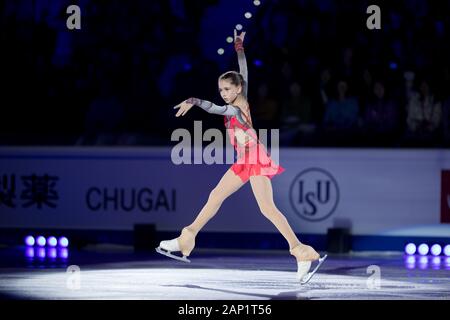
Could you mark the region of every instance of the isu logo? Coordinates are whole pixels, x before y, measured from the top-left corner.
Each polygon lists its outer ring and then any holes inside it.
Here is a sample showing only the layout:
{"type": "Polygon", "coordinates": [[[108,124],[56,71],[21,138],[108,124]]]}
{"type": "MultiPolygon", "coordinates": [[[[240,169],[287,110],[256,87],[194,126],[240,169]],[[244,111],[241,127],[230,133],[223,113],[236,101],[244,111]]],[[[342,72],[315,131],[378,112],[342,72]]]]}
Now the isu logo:
{"type": "Polygon", "coordinates": [[[316,168],[310,168],[297,175],[290,187],[290,201],[293,208],[300,218],[310,221],[320,221],[325,219],[332,215],[338,205],[339,199],[339,191],[337,182],[330,173],[322,169],[316,168]]]}

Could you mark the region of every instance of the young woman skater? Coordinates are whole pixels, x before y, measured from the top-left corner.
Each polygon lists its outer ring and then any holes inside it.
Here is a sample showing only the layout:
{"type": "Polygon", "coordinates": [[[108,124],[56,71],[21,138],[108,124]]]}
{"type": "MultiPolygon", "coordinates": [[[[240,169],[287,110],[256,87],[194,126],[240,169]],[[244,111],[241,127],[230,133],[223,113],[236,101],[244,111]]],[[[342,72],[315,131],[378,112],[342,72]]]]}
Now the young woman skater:
{"type": "Polygon", "coordinates": [[[234,45],[237,53],[240,72],[230,71],[220,76],[218,82],[220,94],[227,105],[219,106],[207,101],[196,98],[190,98],[175,107],[178,111],[176,117],[183,116],[195,105],[200,107],[209,113],[223,115],[225,125],[231,141],[238,154],[238,159],[223,176],[215,188],[210,192],[208,200],[194,221],[189,225],[183,228],[180,237],[170,240],[162,241],[156,251],[169,257],[183,261],[190,262],[187,258],[195,247],[195,238],[199,232],[212,217],[216,214],[224,200],[249,181],[261,213],[273,223],[289,244],[290,252],[297,260],[297,276],[302,283],[306,283],[318,269],[327,256],[321,258],[313,248],[300,242],[283,214],[279,211],[274,202],[271,180],[274,176],[283,172],[284,168],[276,164],[269,156],[263,144],[259,141],[252,124],[249,105],[247,101],[248,78],[246,61],[243,44],[245,31],[238,36],[234,29],[234,45]],[[320,261],[312,272],[308,273],[311,267],[311,263],[316,260],[320,261]],[[180,251],[183,257],[171,254],[180,251]]]}

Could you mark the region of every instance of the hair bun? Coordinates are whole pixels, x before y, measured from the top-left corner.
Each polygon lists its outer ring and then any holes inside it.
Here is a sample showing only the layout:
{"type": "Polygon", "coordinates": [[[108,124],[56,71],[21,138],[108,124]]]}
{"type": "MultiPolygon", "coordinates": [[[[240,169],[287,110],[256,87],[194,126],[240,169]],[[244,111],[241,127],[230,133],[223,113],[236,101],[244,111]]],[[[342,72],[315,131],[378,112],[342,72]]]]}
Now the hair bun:
{"type": "Polygon", "coordinates": [[[219,79],[220,80],[226,80],[230,81],[233,85],[237,86],[241,85],[241,87],[245,83],[243,75],[238,72],[234,71],[228,71],[220,76],[219,79]]]}

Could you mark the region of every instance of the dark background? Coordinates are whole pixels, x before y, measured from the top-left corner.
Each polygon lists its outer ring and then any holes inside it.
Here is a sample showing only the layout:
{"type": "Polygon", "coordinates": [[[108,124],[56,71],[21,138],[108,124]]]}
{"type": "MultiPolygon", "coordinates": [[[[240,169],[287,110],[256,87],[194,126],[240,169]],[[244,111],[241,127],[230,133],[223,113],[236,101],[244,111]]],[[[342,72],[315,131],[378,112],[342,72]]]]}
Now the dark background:
{"type": "Polygon", "coordinates": [[[192,129],[194,120],[203,120],[203,128],[223,128],[223,118],[194,107],[185,118],[174,118],[173,106],[192,96],[223,104],[217,91],[217,77],[225,71],[238,68],[233,46],[225,41],[237,23],[241,23],[247,33],[244,43],[249,67],[249,99],[255,128],[280,128],[282,147],[388,147],[440,148],[450,146],[450,80],[449,57],[450,1],[436,0],[371,1],[325,0],[263,1],[257,8],[252,1],[220,0],[162,0],[158,1],[138,0],[77,1],[41,0],[0,1],[0,68],[3,81],[0,87],[1,107],[0,145],[65,145],[156,146],[171,145],[170,132],[179,127],[192,129]],[[66,25],[66,7],[77,3],[81,9],[81,30],[67,30],[66,25]],[[366,26],[367,8],[371,3],[381,7],[382,30],[368,30],[366,26]],[[415,75],[411,86],[406,83],[405,74],[415,75]],[[216,54],[219,47],[225,48],[225,55],[216,54]],[[243,18],[246,11],[253,13],[251,19],[243,18]]]}

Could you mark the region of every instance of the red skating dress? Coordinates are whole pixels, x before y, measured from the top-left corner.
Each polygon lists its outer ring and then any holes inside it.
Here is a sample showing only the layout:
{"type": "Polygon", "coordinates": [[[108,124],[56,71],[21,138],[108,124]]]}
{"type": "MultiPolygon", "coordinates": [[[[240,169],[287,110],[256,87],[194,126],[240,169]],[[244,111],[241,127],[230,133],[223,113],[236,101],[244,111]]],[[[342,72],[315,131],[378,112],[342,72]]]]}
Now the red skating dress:
{"type": "Polygon", "coordinates": [[[251,176],[266,176],[271,179],[276,175],[281,174],[285,169],[281,166],[275,163],[270,157],[263,143],[259,141],[255,130],[247,125],[242,124],[235,116],[224,116],[224,123],[231,142],[238,155],[237,160],[231,167],[232,171],[241,178],[242,182],[247,182],[251,176]]]}
{"type": "MultiPolygon", "coordinates": [[[[268,154],[264,144],[259,141],[256,133],[252,126],[250,118],[245,120],[241,117],[243,114],[238,107],[230,105],[219,106],[209,101],[191,97],[187,102],[197,105],[209,113],[224,115],[224,121],[227,132],[231,142],[238,155],[238,159],[231,167],[233,172],[240,177],[243,182],[249,181],[250,176],[265,176],[272,178],[276,175],[282,173],[285,169],[274,162],[268,154]],[[242,122],[237,119],[241,118],[242,122]]],[[[243,79],[243,95],[247,100],[248,80],[247,64],[241,38],[236,38],[235,47],[237,53],[240,72],[239,72],[243,79]]]]}

